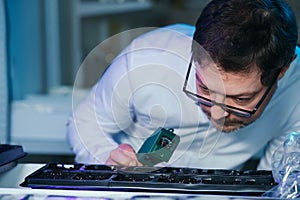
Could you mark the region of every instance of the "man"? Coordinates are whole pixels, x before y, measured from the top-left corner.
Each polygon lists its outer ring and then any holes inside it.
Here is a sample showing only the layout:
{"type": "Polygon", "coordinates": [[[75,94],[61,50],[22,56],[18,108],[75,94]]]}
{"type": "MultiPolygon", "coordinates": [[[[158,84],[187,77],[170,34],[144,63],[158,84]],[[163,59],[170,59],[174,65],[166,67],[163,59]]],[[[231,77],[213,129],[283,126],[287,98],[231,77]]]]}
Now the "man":
{"type": "Polygon", "coordinates": [[[89,95],[74,112],[68,123],[68,138],[75,154],[77,162],[130,166],[139,166],[143,165],[137,158],[136,153],[144,142],[158,127],[173,128],[175,133],[180,137],[180,142],[169,162],[160,164],[186,167],[238,169],[249,159],[263,149],[264,152],[257,169],[271,169],[272,155],[276,148],[283,143],[286,135],[293,131],[300,131],[300,94],[297,90],[300,86],[300,72],[296,49],[297,39],[297,27],[294,15],[288,5],[282,0],[212,0],[204,9],[197,22],[195,28],[187,25],[176,25],[157,29],[135,39],[114,61],[94,87],[89,95]]]}

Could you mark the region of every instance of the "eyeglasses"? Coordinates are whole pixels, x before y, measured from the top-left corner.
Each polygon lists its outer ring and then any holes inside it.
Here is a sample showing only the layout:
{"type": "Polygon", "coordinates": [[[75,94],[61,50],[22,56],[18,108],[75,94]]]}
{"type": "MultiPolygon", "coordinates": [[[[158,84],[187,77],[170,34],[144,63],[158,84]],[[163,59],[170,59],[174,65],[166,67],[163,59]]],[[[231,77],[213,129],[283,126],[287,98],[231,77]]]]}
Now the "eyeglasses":
{"type": "Polygon", "coordinates": [[[192,60],[191,58],[187,72],[184,84],[183,89],[186,95],[195,100],[198,105],[200,104],[209,107],[211,107],[215,105],[221,107],[224,111],[235,115],[241,117],[249,118],[250,117],[256,112],[267,96],[275,83],[281,71],[281,67],[278,71],[278,73],[274,78],[271,83],[262,97],[256,105],[253,110],[247,110],[245,109],[232,106],[216,102],[215,101],[202,96],[194,93],[188,90],[187,89],[188,80],[190,73],[192,65],[192,60]]]}

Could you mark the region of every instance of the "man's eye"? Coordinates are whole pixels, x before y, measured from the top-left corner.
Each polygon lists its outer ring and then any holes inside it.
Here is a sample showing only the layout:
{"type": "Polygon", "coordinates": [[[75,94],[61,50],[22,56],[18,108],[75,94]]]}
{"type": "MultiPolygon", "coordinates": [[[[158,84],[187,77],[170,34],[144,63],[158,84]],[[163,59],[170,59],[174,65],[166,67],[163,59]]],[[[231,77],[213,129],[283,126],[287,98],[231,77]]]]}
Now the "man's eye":
{"type": "Polygon", "coordinates": [[[210,93],[209,92],[209,90],[206,86],[202,85],[199,85],[199,89],[202,90],[200,91],[206,94],[210,93]]]}
{"type": "Polygon", "coordinates": [[[239,97],[241,98],[234,98],[234,101],[237,103],[241,103],[239,104],[246,103],[250,102],[252,98],[246,97],[248,98],[239,97]]]}

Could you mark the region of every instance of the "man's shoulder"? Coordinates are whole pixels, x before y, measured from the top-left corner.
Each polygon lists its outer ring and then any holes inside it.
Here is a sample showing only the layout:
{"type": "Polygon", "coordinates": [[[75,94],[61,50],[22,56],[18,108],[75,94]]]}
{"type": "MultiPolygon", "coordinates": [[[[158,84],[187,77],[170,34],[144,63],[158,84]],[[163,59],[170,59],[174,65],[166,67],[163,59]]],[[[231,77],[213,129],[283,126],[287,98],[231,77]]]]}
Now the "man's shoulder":
{"type": "Polygon", "coordinates": [[[148,31],[134,39],[129,46],[125,52],[135,52],[135,60],[138,56],[142,55],[144,60],[145,55],[148,57],[153,56],[158,56],[161,61],[161,52],[171,52],[174,54],[179,55],[184,58],[188,59],[190,56],[190,50],[194,32],[194,27],[190,25],[184,24],[172,24],[174,25],[163,26],[165,27],[152,28],[148,31]]]}
{"type": "Polygon", "coordinates": [[[289,86],[295,84],[299,85],[300,83],[300,78],[299,80],[300,72],[300,67],[299,69],[300,61],[300,49],[297,45],[295,52],[296,56],[297,55],[296,59],[292,62],[282,79],[279,81],[279,85],[291,87],[289,86]]]}
{"type": "Polygon", "coordinates": [[[298,46],[296,46],[295,52],[299,57],[300,51],[300,47],[298,46]]]}
{"type": "Polygon", "coordinates": [[[141,42],[142,41],[153,44],[163,44],[164,42],[168,43],[171,41],[176,40],[180,40],[184,39],[191,40],[195,30],[195,27],[191,25],[185,24],[173,24],[171,25],[164,26],[162,27],[158,27],[152,28],[148,31],[135,39],[135,41],[141,42]]]}
{"type": "Polygon", "coordinates": [[[173,25],[169,25],[161,28],[161,30],[175,31],[176,32],[180,34],[187,35],[185,36],[192,37],[195,31],[195,27],[191,25],[185,24],[171,24],[173,25]]]}

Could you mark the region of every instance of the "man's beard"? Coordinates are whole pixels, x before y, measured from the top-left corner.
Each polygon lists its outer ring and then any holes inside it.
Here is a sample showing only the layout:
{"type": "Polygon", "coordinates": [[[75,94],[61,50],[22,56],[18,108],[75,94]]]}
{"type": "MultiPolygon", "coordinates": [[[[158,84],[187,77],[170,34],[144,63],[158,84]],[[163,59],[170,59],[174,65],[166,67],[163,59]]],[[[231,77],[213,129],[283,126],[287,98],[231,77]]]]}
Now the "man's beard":
{"type": "Polygon", "coordinates": [[[256,120],[248,121],[249,122],[242,121],[235,119],[229,119],[229,117],[222,118],[218,120],[215,120],[211,118],[211,114],[204,110],[203,110],[206,115],[211,122],[214,127],[218,130],[225,133],[231,133],[239,130],[240,129],[245,127],[249,125],[255,121],[256,120]],[[227,129],[225,128],[230,126],[233,128],[227,129]]]}
{"type": "Polygon", "coordinates": [[[250,125],[241,121],[235,120],[229,120],[228,118],[224,118],[217,120],[213,120],[210,118],[211,123],[213,124],[216,129],[225,133],[229,133],[234,132],[248,125],[250,125]],[[216,123],[217,125],[217,126],[215,125],[216,123]]]}

